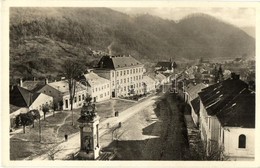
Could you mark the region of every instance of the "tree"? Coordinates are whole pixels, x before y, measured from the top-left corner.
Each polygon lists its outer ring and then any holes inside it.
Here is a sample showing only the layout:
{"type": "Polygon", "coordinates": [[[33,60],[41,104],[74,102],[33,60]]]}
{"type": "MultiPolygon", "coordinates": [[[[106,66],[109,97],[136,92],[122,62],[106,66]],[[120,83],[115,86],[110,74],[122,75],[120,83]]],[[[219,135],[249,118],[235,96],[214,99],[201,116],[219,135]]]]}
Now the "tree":
{"type": "Polygon", "coordinates": [[[45,119],[46,113],[49,112],[49,106],[48,105],[44,105],[42,108],[43,113],[44,117],[44,121],[45,119]]]}
{"type": "Polygon", "coordinates": [[[81,76],[84,71],[84,66],[81,62],[74,59],[67,59],[62,66],[63,74],[66,79],[68,83],[69,88],[70,102],[70,108],[72,112],[72,125],[74,125],[73,108],[73,101],[75,97],[76,87],[77,84],[76,81],[81,76]]]}
{"type": "Polygon", "coordinates": [[[19,124],[16,126],[22,125],[23,127],[23,133],[25,133],[25,127],[29,125],[33,124],[34,119],[32,114],[30,113],[23,113],[19,114],[16,118],[16,124],[19,124]]]}
{"type": "Polygon", "coordinates": [[[32,122],[33,125],[33,129],[34,127],[34,120],[38,120],[36,119],[40,120],[40,112],[39,111],[34,109],[35,110],[32,110],[28,112],[30,116],[31,114],[32,116],[33,120],[33,124],[32,122]]]}

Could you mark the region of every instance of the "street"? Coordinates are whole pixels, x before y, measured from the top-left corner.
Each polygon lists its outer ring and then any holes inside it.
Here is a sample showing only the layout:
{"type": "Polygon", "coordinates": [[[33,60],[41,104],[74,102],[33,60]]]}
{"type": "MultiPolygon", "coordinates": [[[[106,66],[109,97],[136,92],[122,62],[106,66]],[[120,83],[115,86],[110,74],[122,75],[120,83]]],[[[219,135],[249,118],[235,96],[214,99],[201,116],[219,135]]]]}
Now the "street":
{"type": "Polygon", "coordinates": [[[181,113],[178,112],[177,103],[172,94],[167,94],[148,107],[139,111],[136,115],[128,119],[127,122],[123,122],[121,127],[114,133],[114,137],[112,137],[112,131],[108,132],[101,137],[101,145],[104,149],[104,151],[116,151],[116,156],[115,160],[181,160],[184,152],[187,146],[185,138],[182,131],[184,129],[183,124],[180,117],[181,113]]]}

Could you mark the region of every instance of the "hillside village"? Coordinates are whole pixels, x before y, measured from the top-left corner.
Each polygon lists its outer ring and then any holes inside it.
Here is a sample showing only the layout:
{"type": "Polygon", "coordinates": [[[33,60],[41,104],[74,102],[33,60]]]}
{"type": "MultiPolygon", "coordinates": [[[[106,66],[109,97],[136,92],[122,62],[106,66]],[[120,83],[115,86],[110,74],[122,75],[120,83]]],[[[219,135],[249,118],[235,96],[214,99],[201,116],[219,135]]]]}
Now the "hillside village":
{"type": "Polygon", "coordinates": [[[256,89],[255,82],[255,39],[236,27],[204,14],[195,14],[184,18],[177,22],[171,21],[148,15],[142,15],[134,17],[106,8],[83,9],[59,8],[51,10],[46,8],[39,9],[29,8],[25,14],[23,8],[12,8],[10,18],[10,55],[9,118],[10,160],[159,160],[174,161],[185,160],[200,161],[204,160],[223,161],[250,161],[255,160],[256,111],[255,96],[256,89]],[[53,17],[53,13],[63,17],[53,17]],[[20,17],[22,13],[27,17],[20,17]]]}
{"type": "MultiPolygon", "coordinates": [[[[61,80],[52,82],[47,79],[42,81],[34,79],[33,81],[20,79],[20,83],[10,87],[10,133],[15,132],[21,123],[17,122],[18,118],[22,121],[21,116],[37,110],[41,116],[48,114],[52,111],[69,111],[82,108],[86,102],[87,97],[91,97],[92,103],[100,103],[117,99],[135,101],[137,102],[152,95],[160,93],[168,93],[179,96],[186,105],[187,114],[184,113],[187,132],[187,139],[190,144],[190,151],[195,149],[198,141],[205,143],[206,156],[212,156],[216,157],[214,151],[220,151],[217,158],[220,160],[226,159],[233,160],[254,160],[255,98],[254,83],[242,81],[239,75],[228,70],[223,70],[222,65],[200,60],[198,64],[186,68],[182,70],[178,68],[178,64],[172,60],[159,62],[156,65],[153,74],[146,75],[144,65],[130,55],[128,56],[121,55],[117,56],[105,55],[100,60],[94,69],[89,69],[75,81],[75,93],[72,103],[70,100],[69,81],[62,76],[61,80]],[[237,141],[230,140],[237,136],[237,141]],[[195,134],[198,137],[194,139],[195,134]]],[[[28,127],[32,124],[28,121],[24,125],[28,127]]]]}

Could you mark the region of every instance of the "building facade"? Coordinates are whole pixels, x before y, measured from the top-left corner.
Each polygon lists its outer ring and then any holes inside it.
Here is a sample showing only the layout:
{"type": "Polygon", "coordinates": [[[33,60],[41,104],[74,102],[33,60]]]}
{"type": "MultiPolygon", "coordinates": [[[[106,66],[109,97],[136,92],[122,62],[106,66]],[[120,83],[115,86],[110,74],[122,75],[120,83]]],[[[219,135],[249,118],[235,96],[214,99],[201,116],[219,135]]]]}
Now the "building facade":
{"type": "Polygon", "coordinates": [[[92,98],[93,102],[98,102],[110,99],[111,97],[111,92],[110,81],[107,79],[103,78],[99,76],[93,72],[89,72],[89,73],[83,75],[81,78],[80,82],[87,87],[88,93],[92,98]]]}
{"type": "MultiPolygon", "coordinates": [[[[65,80],[61,80],[63,81],[60,81],[49,83],[46,85],[41,89],[38,92],[46,94],[53,97],[53,101],[59,109],[68,110],[70,110],[71,107],[69,89],[68,82],[65,80]]],[[[73,102],[73,108],[81,108],[87,95],[87,91],[86,87],[82,84],[78,82],[76,82],[75,95],[73,102]]]]}
{"type": "Polygon", "coordinates": [[[104,56],[102,57],[94,71],[94,72],[100,76],[109,80],[110,81],[111,91],[111,97],[123,97],[133,95],[143,94],[143,87],[142,83],[143,81],[144,65],[129,55],[130,56],[104,56]]]}
{"type": "Polygon", "coordinates": [[[215,151],[219,150],[222,154],[222,158],[226,158],[230,160],[254,160],[254,154],[255,144],[254,140],[255,134],[255,93],[248,89],[248,85],[244,82],[240,80],[238,75],[232,74],[232,77],[228,79],[205,88],[199,93],[200,101],[200,124],[201,138],[205,143],[205,147],[208,155],[215,151]]]}

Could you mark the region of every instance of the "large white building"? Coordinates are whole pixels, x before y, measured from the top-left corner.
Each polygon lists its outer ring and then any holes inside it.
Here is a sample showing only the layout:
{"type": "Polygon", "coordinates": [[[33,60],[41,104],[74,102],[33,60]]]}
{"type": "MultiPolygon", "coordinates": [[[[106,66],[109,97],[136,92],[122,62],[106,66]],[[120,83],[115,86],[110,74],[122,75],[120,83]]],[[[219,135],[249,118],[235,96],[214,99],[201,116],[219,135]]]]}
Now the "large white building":
{"type": "Polygon", "coordinates": [[[110,99],[111,97],[111,92],[110,81],[107,79],[103,78],[99,76],[93,72],[88,72],[90,73],[85,74],[81,77],[80,82],[87,87],[88,93],[92,98],[93,102],[98,102],[110,99]]]}
{"type": "Polygon", "coordinates": [[[208,156],[209,155],[216,150],[220,150],[223,156],[230,160],[254,160],[255,152],[254,154],[255,148],[255,93],[248,89],[248,85],[244,82],[240,80],[238,75],[232,74],[232,77],[228,79],[205,88],[199,93],[200,100],[200,126],[201,136],[202,140],[206,142],[205,146],[207,151],[208,156]]]}
{"type": "Polygon", "coordinates": [[[103,56],[100,60],[94,72],[100,76],[109,80],[110,81],[111,91],[111,97],[123,97],[131,95],[142,94],[143,92],[143,87],[142,83],[143,81],[144,65],[131,56],[119,55],[121,56],[103,56]]]}

